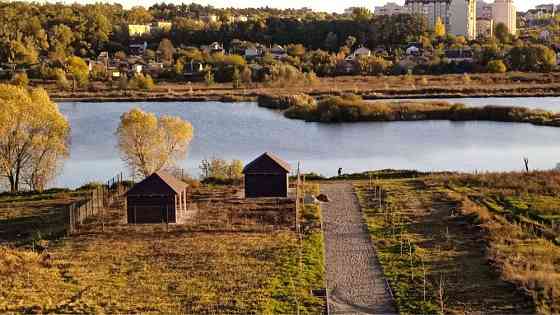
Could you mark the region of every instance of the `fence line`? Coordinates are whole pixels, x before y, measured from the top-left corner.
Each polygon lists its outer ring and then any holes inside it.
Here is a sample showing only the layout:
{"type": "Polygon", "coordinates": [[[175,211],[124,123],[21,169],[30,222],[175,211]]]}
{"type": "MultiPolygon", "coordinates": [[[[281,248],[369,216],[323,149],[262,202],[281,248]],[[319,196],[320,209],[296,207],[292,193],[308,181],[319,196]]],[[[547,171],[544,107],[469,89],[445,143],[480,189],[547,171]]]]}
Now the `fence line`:
{"type": "Polygon", "coordinates": [[[120,197],[125,193],[126,189],[124,182],[124,177],[122,173],[120,173],[103,184],[89,191],[84,199],[77,201],[67,206],[66,212],[67,234],[70,235],[79,232],[80,226],[84,224],[86,221],[94,216],[100,215],[101,219],[102,230],[104,230],[104,210],[109,207],[120,197]]]}

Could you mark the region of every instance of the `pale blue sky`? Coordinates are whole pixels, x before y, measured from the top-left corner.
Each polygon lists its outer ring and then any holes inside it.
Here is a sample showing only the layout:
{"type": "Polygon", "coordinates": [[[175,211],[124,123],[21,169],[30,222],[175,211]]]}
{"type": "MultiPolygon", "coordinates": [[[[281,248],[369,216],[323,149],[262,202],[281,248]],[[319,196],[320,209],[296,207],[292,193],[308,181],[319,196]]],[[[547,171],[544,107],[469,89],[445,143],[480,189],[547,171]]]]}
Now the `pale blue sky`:
{"type": "MultiPolygon", "coordinates": [[[[266,6],[282,8],[293,8],[308,7],[315,10],[333,12],[342,12],[345,8],[353,6],[360,6],[367,7],[371,9],[375,6],[381,5],[387,2],[395,2],[400,4],[404,3],[404,0],[337,0],[307,0],[305,1],[299,0],[208,0],[199,1],[193,0],[150,0],[146,1],[124,0],[116,1],[112,0],[108,1],[92,0],[64,0],[63,3],[71,3],[75,2],[82,3],[109,2],[118,2],[128,7],[134,5],[140,5],[148,6],[154,3],[166,2],[181,3],[189,3],[193,2],[205,5],[209,4],[218,7],[261,7],[266,6]]],[[[560,3],[560,0],[514,0],[518,10],[523,11],[527,10],[539,4],[560,3]]],[[[493,2],[493,0],[487,0],[487,2],[493,2]]]]}

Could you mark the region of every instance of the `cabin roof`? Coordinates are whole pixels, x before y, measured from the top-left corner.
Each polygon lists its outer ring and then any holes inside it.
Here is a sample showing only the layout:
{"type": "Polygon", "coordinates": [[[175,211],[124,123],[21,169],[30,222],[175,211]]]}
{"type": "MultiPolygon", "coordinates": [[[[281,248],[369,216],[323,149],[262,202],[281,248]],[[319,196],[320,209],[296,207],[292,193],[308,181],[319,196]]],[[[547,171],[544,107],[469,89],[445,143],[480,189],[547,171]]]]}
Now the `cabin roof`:
{"type": "Polygon", "coordinates": [[[274,154],[269,152],[266,152],[245,166],[243,170],[243,174],[249,172],[253,170],[261,170],[267,167],[266,161],[271,161],[288,174],[291,170],[291,166],[287,162],[283,160],[279,157],[274,154]]]}
{"type": "Polygon", "coordinates": [[[160,183],[164,184],[168,189],[177,194],[179,194],[185,190],[188,186],[187,184],[179,180],[172,175],[163,171],[159,171],[152,174],[143,180],[132,187],[127,193],[128,195],[143,194],[148,194],[155,191],[161,192],[162,187],[160,183]]]}

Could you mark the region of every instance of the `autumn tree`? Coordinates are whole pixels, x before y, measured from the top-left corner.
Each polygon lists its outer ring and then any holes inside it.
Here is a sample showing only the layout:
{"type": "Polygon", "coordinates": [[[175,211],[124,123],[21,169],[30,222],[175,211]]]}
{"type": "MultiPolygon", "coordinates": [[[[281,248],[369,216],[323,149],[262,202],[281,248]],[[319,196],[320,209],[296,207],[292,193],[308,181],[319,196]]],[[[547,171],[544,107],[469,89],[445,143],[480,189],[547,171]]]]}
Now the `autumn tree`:
{"type": "Polygon", "coordinates": [[[441,17],[436,18],[436,22],[434,28],[434,35],[437,37],[441,37],[445,36],[446,32],[446,29],[441,17]]]}
{"type": "Polygon", "coordinates": [[[31,190],[42,190],[54,179],[62,165],[63,159],[68,156],[69,125],[64,116],[60,113],[56,104],[51,101],[46,91],[42,89],[37,89],[30,91],[20,87],[1,84],[0,89],[0,175],[6,178],[9,183],[11,192],[15,192],[21,189],[22,184],[26,183],[31,190]]]}
{"type": "Polygon", "coordinates": [[[352,18],[357,21],[364,22],[369,20],[372,18],[373,14],[370,10],[364,7],[357,7],[352,9],[352,18]]]}
{"type": "Polygon", "coordinates": [[[118,138],[118,145],[122,159],[134,174],[141,177],[145,177],[157,171],[174,166],[177,161],[184,158],[193,135],[193,129],[191,124],[178,117],[167,116],[163,116],[159,118],[153,113],[147,113],[138,108],[134,108],[121,116],[121,121],[116,133],[118,138]]]}
{"type": "Polygon", "coordinates": [[[173,60],[173,56],[175,52],[175,48],[170,40],[165,38],[160,43],[158,47],[158,52],[161,56],[161,60],[166,63],[170,64],[173,60]]]}
{"type": "Polygon", "coordinates": [[[77,82],[79,86],[84,86],[88,83],[89,79],[89,68],[86,62],[82,58],[74,56],[72,56],[67,59],[67,65],[68,71],[72,76],[73,79],[77,82]]]}
{"type": "Polygon", "coordinates": [[[127,18],[127,22],[130,24],[143,24],[151,22],[153,19],[153,17],[149,11],[145,8],[141,6],[134,6],[128,11],[127,18]]]}

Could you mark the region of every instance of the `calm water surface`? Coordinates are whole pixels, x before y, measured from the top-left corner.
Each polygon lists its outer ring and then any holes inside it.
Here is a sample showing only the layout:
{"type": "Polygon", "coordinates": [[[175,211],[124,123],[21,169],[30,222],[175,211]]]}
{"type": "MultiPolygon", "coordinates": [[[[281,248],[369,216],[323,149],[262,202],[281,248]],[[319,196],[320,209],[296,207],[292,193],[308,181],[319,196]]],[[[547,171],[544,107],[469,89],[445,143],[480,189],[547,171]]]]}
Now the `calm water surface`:
{"type": "MultiPolygon", "coordinates": [[[[213,102],[199,103],[177,102],[151,103],[59,103],[61,111],[71,122],[71,155],[55,185],[74,187],[93,180],[102,181],[125,169],[117,150],[115,132],[121,114],[136,106],[159,115],[165,114],[182,116],[193,124],[195,133],[187,159],[181,162],[181,166],[196,176],[200,162],[204,158],[216,157],[249,161],[265,151],[275,152],[295,166],[300,160],[304,170],[333,176],[341,166],[346,173],[385,168],[432,170],[522,170],[524,156],[528,156],[532,168],[550,169],[560,162],[560,129],[520,124],[485,122],[458,122],[438,121],[338,124],[328,125],[285,119],[280,113],[257,107],[255,103],[223,103],[213,102]]],[[[560,98],[532,98],[492,99],[453,99],[474,106],[493,104],[528,106],[560,111],[560,98]]]]}

